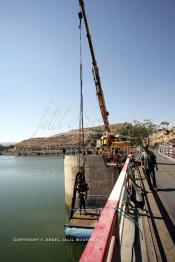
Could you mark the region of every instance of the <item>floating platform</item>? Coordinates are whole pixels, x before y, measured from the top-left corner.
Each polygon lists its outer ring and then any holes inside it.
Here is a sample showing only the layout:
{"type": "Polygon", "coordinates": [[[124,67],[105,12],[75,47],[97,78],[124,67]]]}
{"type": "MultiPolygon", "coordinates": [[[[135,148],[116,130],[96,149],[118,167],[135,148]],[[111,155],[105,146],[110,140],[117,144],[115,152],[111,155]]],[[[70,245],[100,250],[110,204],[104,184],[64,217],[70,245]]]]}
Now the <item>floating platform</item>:
{"type": "Polygon", "coordinates": [[[77,240],[81,239],[82,240],[88,240],[90,237],[95,226],[96,226],[98,219],[100,215],[100,209],[86,209],[86,212],[83,210],[80,215],[80,210],[77,210],[74,214],[72,218],[69,223],[65,225],[65,237],[77,240]]]}

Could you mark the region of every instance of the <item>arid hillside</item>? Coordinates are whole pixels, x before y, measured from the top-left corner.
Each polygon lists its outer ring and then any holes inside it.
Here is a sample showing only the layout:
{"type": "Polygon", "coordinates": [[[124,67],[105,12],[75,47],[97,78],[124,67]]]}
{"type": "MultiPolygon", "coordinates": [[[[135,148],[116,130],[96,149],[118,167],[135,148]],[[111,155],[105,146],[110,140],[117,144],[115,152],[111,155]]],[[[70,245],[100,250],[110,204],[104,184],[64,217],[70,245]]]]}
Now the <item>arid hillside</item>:
{"type": "MultiPolygon", "coordinates": [[[[17,144],[16,143],[15,150],[17,152],[21,152],[25,151],[26,152],[44,150],[49,149],[53,150],[61,147],[68,146],[74,146],[78,144],[79,142],[79,131],[78,129],[76,130],[71,130],[71,131],[59,134],[49,137],[45,137],[31,138],[23,141],[17,144]]],[[[85,138],[85,142],[91,141],[91,137],[96,134],[100,136],[104,131],[104,126],[96,126],[98,127],[90,128],[85,128],[84,131],[85,138]]],[[[111,126],[110,124],[111,131],[112,133],[116,133],[118,129],[123,125],[121,124],[112,124],[111,126]]]]}
{"type": "Polygon", "coordinates": [[[150,143],[153,144],[157,143],[158,144],[175,144],[175,127],[171,127],[173,128],[168,128],[161,130],[160,130],[156,133],[152,134],[150,137],[150,143]]]}
{"type": "MultiPolygon", "coordinates": [[[[23,141],[15,145],[15,150],[13,150],[17,153],[24,153],[24,152],[28,153],[36,151],[37,152],[45,150],[51,151],[66,147],[67,146],[75,146],[79,144],[79,131],[78,129],[76,130],[72,130],[68,132],[63,133],[48,137],[43,137],[31,138],[23,141]]],[[[175,144],[175,127],[171,128],[162,129],[158,131],[150,136],[150,144],[175,144]]],[[[85,142],[87,144],[91,144],[93,140],[94,137],[98,138],[101,137],[104,131],[104,127],[102,126],[96,126],[98,127],[90,128],[85,128],[84,130],[85,142]]],[[[122,124],[113,124],[109,127],[111,127],[111,133],[116,134],[119,129],[120,127],[121,129],[122,124]]]]}

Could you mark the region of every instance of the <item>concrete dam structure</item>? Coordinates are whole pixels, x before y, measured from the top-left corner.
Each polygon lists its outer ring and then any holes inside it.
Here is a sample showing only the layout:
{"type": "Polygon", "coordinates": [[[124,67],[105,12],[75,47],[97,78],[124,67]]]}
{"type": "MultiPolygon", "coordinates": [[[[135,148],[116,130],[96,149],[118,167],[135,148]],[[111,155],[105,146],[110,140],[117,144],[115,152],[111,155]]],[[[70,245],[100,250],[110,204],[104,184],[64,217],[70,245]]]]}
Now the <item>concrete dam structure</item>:
{"type": "MultiPolygon", "coordinates": [[[[117,179],[119,174],[118,168],[114,167],[107,167],[102,156],[100,155],[87,155],[85,165],[85,176],[86,182],[89,186],[88,195],[86,203],[87,207],[103,207],[103,206],[112,190],[117,179]]],[[[65,185],[65,203],[70,208],[72,199],[75,181],[76,175],[79,170],[79,155],[65,155],[64,162],[65,185]]],[[[83,161],[81,158],[80,164],[82,165],[83,161]]]]}

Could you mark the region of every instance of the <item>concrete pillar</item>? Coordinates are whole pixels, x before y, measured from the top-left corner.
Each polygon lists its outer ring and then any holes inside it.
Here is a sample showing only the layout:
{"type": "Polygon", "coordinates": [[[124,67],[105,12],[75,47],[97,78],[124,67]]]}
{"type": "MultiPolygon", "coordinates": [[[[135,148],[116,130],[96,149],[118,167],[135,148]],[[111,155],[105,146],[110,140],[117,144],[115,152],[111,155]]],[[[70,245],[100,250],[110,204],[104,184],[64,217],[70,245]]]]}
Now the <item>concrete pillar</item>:
{"type": "MultiPolygon", "coordinates": [[[[88,195],[88,200],[87,202],[89,207],[96,206],[103,206],[104,202],[108,197],[111,192],[119,174],[118,169],[114,169],[113,167],[107,167],[101,155],[86,155],[85,173],[86,183],[88,183],[89,188],[88,195]]],[[[79,169],[79,159],[77,155],[66,155],[64,159],[64,164],[65,186],[65,201],[66,205],[71,206],[72,196],[75,180],[76,174],[79,169]]],[[[82,165],[82,160],[81,163],[82,165]]]]}

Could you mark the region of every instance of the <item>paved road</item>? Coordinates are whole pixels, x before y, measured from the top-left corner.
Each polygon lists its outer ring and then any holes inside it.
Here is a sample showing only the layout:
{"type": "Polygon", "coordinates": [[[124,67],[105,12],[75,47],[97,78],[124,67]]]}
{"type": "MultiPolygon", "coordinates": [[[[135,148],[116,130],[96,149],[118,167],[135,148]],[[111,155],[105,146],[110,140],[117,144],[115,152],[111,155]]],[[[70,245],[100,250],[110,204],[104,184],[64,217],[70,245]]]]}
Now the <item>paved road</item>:
{"type": "Polygon", "coordinates": [[[165,208],[168,214],[174,225],[175,225],[175,164],[175,160],[174,162],[166,158],[159,154],[155,154],[157,155],[157,162],[160,163],[166,163],[164,164],[158,164],[158,168],[159,168],[158,172],[156,174],[157,183],[158,189],[157,193],[160,199],[160,203],[162,206],[162,210],[165,208]],[[169,164],[174,164],[174,165],[167,165],[169,164]]]}
{"type": "Polygon", "coordinates": [[[155,152],[157,156],[157,162],[162,164],[158,164],[159,169],[156,173],[156,177],[157,181],[158,191],[150,190],[147,182],[144,178],[143,181],[144,187],[147,192],[145,196],[145,206],[146,216],[143,216],[144,234],[146,241],[148,261],[153,262],[173,262],[175,261],[175,162],[168,159],[155,152]],[[174,164],[174,165],[167,165],[169,164],[174,164]]]}

